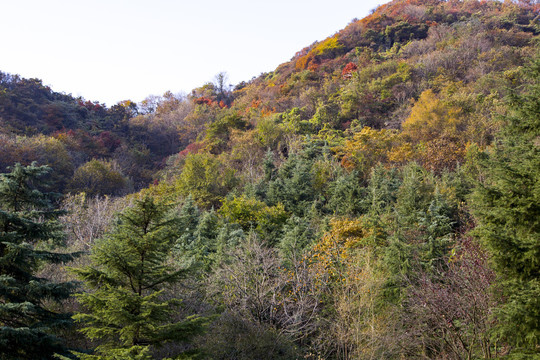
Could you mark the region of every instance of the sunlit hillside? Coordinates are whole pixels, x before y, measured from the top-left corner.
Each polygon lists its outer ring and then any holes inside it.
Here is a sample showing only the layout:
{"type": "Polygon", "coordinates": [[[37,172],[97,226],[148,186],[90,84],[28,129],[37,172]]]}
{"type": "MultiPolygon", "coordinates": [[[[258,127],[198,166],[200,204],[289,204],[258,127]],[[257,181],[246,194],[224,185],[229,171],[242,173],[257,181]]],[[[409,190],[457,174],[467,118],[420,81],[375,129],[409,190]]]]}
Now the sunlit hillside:
{"type": "Polygon", "coordinates": [[[532,1],[482,1],[396,0],[375,9],[368,17],[354,20],[324,40],[303,48],[273,71],[238,84],[230,84],[226,72],[185,96],[168,92],[137,103],[127,100],[111,106],[53,91],[40,81],[0,72],[0,262],[0,359],[72,359],[535,359],[540,357],[540,194],[540,112],[539,5],[532,1]]]}

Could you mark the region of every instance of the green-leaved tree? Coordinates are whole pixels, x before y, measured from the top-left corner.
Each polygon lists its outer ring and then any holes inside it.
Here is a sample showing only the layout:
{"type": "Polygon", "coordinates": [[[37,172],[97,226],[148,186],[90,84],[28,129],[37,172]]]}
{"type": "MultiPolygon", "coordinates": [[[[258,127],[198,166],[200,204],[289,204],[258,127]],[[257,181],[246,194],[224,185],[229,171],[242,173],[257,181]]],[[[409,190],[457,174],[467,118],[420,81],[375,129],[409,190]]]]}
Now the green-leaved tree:
{"type": "Polygon", "coordinates": [[[53,242],[63,235],[57,218],[60,214],[53,206],[54,194],[41,192],[36,187],[44,184],[43,178],[49,175],[51,169],[46,166],[36,166],[34,162],[31,166],[14,165],[10,173],[0,174],[0,359],[51,359],[55,353],[61,354],[66,352],[64,344],[55,332],[70,326],[70,316],[62,312],[59,303],[69,297],[74,287],[73,283],[54,283],[36,275],[41,266],[48,263],[61,263],[72,259],[72,255],[55,253],[37,249],[36,244],[53,242]]]}
{"type": "Polygon", "coordinates": [[[497,274],[502,295],[503,305],[498,308],[496,313],[498,320],[497,334],[514,347],[513,353],[525,354],[521,358],[533,358],[533,354],[540,358],[540,81],[540,57],[527,70],[527,86],[522,95],[514,94],[510,99],[510,111],[507,124],[499,142],[485,161],[485,180],[477,187],[474,198],[475,214],[479,223],[478,234],[489,251],[497,274]]]}
{"type": "Polygon", "coordinates": [[[87,311],[75,315],[75,319],[83,324],[82,332],[88,337],[99,342],[94,355],[78,354],[83,359],[147,359],[153,346],[158,346],[170,341],[184,342],[200,329],[205,319],[196,317],[181,321],[174,321],[174,310],[180,300],[164,296],[164,289],[184,276],[187,270],[175,268],[170,260],[170,253],[178,234],[178,219],[171,215],[169,207],[147,196],[119,215],[119,222],[115,228],[95,245],[91,253],[92,265],[74,270],[90,291],[78,295],[78,299],[87,311]]]}

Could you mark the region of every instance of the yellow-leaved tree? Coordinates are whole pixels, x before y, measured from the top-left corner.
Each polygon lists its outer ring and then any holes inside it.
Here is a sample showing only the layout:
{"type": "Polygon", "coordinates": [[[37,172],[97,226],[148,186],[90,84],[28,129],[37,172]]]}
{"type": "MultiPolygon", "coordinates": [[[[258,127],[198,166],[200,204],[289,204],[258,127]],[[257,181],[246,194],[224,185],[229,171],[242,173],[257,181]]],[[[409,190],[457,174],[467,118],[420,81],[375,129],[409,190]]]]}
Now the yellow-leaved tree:
{"type": "Polygon", "coordinates": [[[463,138],[464,131],[467,125],[461,109],[442,101],[430,88],[422,93],[413,107],[410,115],[402,125],[402,136],[415,149],[413,158],[429,169],[439,172],[446,168],[452,169],[463,160],[466,150],[466,143],[463,138]]]}
{"type": "Polygon", "coordinates": [[[396,130],[388,129],[376,130],[369,127],[365,127],[360,131],[355,133],[351,139],[346,140],[344,145],[333,149],[341,161],[342,166],[348,170],[357,170],[366,178],[369,176],[371,169],[379,163],[387,163],[391,162],[392,149],[400,147],[402,142],[396,130]]]}
{"type": "Polygon", "coordinates": [[[391,334],[392,320],[391,309],[385,302],[381,301],[383,289],[387,275],[380,261],[380,252],[386,241],[386,235],[380,221],[367,215],[356,219],[333,219],[330,224],[331,228],[314,247],[310,255],[312,269],[315,273],[315,285],[327,290],[326,302],[327,309],[333,316],[323,342],[326,348],[322,353],[335,353],[338,358],[348,359],[353,358],[379,358],[384,351],[388,352],[385,339],[391,334]]]}

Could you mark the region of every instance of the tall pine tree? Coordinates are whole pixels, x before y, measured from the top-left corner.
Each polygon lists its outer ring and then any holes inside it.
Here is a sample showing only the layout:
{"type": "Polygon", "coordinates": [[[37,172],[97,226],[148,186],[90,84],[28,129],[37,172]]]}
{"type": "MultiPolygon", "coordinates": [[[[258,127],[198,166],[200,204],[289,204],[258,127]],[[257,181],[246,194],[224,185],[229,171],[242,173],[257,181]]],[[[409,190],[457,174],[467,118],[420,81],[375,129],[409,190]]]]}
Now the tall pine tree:
{"type": "Polygon", "coordinates": [[[540,57],[527,70],[527,84],[522,94],[514,93],[510,98],[510,110],[507,120],[507,124],[498,143],[485,161],[485,179],[477,188],[474,195],[475,214],[479,224],[477,232],[490,253],[498,278],[503,297],[503,305],[497,310],[498,326],[498,335],[515,348],[514,353],[526,354],[527,359],[535,354],[540,358],[540,81],[540,57]]]}
{"type": "Polygon", "coordinates": [[[53,206],[54,194],[40,192],[36,187],[44,184],[43,178],[47,176],[51,169],[46,166],[23,166],[17,163],[8,174],[0,174],[0,359],[51,359],[55,353],[62,354],[66,351],[61,339],[55,336],[55,331],[65,328],[70,324],[70,316],[52,308],[51,304],[58,303],[69,297],[74,287],[74,283],[54,283],[36,275],[41,265],[48,263],[60,263],[72,259],[72,255],[53,253],[35,248],[40,243],[58,240],[62,235],[57,218],[60,214],[53,206]]]}
{"type": "Polygon", "coordinates": [[[80,355],[82,359],[129,359],[136,358],[145,359],[152,346],[160,345],[168,341],[184,341],[199,330],[205,319],[193,318],[179,322],[172,321],[175,305],[180,304],[177,299],[168,300],[163,296],[164,289],[179,280],[185,274],[185,270],[175,268],[170,260],[170,253],[178,234],[178,218],[173,217],[167,206],[156,202],[151,197],[145,197],[119,215],[119,223],[108,235],[96,244],[91,254],[92,264],[86,268],[73,269],[92,291],[78,295],[79,300],[88,312],[75,315],[75,319],[83,324],[82,332],[90,338],[100,342],[96,349],[96,355],[80,355]]]}

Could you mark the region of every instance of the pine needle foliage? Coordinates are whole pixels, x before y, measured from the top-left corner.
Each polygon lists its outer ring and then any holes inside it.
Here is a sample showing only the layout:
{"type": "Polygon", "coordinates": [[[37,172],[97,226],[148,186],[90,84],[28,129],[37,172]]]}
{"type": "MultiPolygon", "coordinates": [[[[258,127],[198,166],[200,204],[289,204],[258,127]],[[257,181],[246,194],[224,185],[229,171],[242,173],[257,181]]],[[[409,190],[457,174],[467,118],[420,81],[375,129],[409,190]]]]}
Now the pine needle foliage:
{"type": "Polygon", "coordinates": [[[498,276],[503,303],[497,310],[498,325],[496,335],[512,345],[515,355],[524,354],[525,358],[530,358],[533,353],[540,358],[540,81],[540,59],[537,55],[536,59],[526,70],[526,87],[521,94],[515,92],[509,97],[510,111],[507,118],[507,125],[497,145],[484,161],[485,181],[479,184],[474,195],[475,214],[479,222],[477,233],[491,254],[493,264],[498,276]]]}
{"type": "Polygon", "coordinates": [[[76,284],[68,282],[62,283],[54,283],[37,276],[37,272],[44,263],[61,263],[71,260],[75,254],[61,254],[43,250],[38,250],[36,245],[58,241],[63,236],[57,218],[62,213],[54,209],[53,202],[55,194],[41,192],[36,186],[44,184],[43,178],[49,175],[51,169],[46,166],[38,166],[34,163],[28,166],[17,164],[12,167],[10,173],[0,174],[0,359],[50,359],[56,353],[65,353],[66,350],[60,338],[55,335],[55,331],[67,328],[70,324],[70,315],[54,309],[53,304],[58,304],[69,297],[76,284]]]}
{"type": "Polygon", "coordinates": [[[156,202],[152,197],[146,197],[120,214],[117,226],[94,246],[91,256],[92,264],[86,267],[73,270],[90,290],[77,296],[80,302],[88,311],[74,315],[75,320],[83,324],[81,331],[89,338],[101,343],[95,348],[96,355],[80,355],[82,359],[117,359],[125,355],[127,359],[147,359],[146,355],[152,347],[161,345],[168,341],[184,341],[197,332],[205,320],[199,317],[177,322],[172,320],[175,306],[180,305],[180,301],[164,294],[165,288],[177,282],[186,275],[187,269],[177,269],[170,260],[170,253],[178,234],[178,218],[172,215],[169,206],[156,202]]]}

